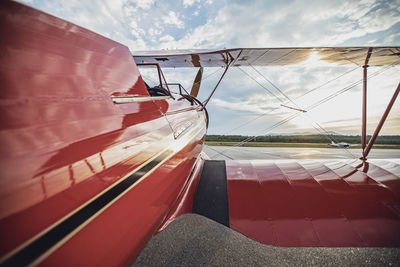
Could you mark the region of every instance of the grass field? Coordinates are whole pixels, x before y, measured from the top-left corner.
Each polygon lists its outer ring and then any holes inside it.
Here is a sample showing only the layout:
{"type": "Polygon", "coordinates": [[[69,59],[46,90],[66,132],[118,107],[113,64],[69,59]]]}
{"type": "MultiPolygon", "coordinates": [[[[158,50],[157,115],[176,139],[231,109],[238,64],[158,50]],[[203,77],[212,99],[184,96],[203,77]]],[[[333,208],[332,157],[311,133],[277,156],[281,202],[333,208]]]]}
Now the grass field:
{"type": "MultiPolygon", "coordinates": [[[[267,142],[247,142],[240,146],[249,147],[290,147],[313,148],[330,148],[334,149],[338,147],[335,147],[329,146],[328,144],[318,143],[287,143],[267,142]]],[[[222,142],[208,141],[207,140],[206,145],[213,146],[233,146],[239,144],[236,142],[222,142]]],[[[384,145],[376,144],[372,147],[375,149],[400,149],[400,145],[384,145]]],[[[350,149],[360,149],[362,145],[351,145],[350,149]]]]}

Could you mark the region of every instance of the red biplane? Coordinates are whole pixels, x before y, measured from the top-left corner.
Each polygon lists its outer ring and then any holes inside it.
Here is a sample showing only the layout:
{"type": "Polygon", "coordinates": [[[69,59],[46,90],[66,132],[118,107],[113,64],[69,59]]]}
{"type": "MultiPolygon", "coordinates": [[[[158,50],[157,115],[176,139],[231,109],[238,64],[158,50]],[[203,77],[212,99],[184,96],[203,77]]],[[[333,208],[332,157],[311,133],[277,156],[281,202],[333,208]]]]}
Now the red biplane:
{"type": "Polygon", "coordinates": [[[366,143],[366,124],[367,66],[399,65],[400,47],[273,48],[178,51],[165,51],[131,54],[127,47],[76,25],[18,3],[3,0],[0,5],[1,35],[0,75],[2,88],[1,111],[0,266],[38,265],[102,265],[107,266],[130,265],[153,236],[183,214],[197,213],[264,244],[286,247],[400,247],[400,164],[393,161],[368,161],[367,156],[400,90],[398,86],[370,142],[366,143]],[[325,61],[340,64],[355,64],[364,68],[364,96],[362,140],[363,154],[359,160],[298,162],[244,161],[208,161],[202,151],[208,124],[207,104],[218,85],[214,89],[209,98],[201,103],[197,98],[201,77],[201,69],[189,94],[179,85],[179,93],[172,93],[162,73],[162,68],[197,67],[225,67],[222,78],[228,69],[239,65],[266,66],[295,64],[306,60],[312,52],[325,61]],[[158,73],[158,84],[150,86],[143,81],[137,66],[151,68],[158,73]]]}

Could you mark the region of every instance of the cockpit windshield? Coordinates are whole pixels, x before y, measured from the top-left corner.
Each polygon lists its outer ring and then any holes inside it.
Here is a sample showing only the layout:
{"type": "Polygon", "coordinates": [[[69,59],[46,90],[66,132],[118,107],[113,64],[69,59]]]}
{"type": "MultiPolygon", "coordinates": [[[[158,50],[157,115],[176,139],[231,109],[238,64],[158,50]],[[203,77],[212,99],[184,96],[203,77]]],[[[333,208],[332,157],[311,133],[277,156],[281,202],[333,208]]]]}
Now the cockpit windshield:
{"type": "Polygon", "coordinates": [[[148,93],[149,92],[150,96],[169,96],[170,94],[169,89],[166,85],[165,79],[164,78],[158,65],[156,64],[145,64],[141,63],[143,64],[137,64],[141,75],[147,88],[148,93]]]}

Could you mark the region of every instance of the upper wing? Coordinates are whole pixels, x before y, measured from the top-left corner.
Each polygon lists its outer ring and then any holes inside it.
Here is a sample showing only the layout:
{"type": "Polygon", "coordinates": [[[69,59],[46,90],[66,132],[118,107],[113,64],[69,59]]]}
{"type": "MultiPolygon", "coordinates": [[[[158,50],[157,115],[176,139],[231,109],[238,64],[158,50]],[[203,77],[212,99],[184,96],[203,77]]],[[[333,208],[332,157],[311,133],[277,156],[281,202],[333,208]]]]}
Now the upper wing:
{"type": "Polygon", "coordinates": [[[141,63],[145,62],[152,63],[158,63],[162,67],[217,67],[226,66],[227,62],[232,62],[232,66],[244,66],[248,65],[259,66],[267,66],[288,65],[297,64],[308,60],[311,56],[317,59],[331,63],[341,64],[354,64],[363,66],[370,50],[369,66],[399,65],[400,61],[400,47],[307,47],[303,48],[244,48],[213,50],[168,50],[137,52],[132,53],[136,63],[141,63]]]}

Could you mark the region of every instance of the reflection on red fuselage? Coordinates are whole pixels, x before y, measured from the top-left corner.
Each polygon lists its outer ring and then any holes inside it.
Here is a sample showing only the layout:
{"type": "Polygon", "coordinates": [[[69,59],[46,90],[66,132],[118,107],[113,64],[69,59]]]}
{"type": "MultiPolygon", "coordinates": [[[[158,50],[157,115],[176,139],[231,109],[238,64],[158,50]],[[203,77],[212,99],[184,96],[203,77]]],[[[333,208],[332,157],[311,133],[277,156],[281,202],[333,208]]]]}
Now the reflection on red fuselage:
{"type": "Polygon", "coordinates": [[[117,94],[134,94],[140,96],[149,96],[136,66],[128,49],[120,44],[72,24],[17,3],[3,1],[0,5],[1,19],[1,35],[8,38],[2,38],[1,77],[2,90],[0,136],[1,148],[0,225],[0,258],[21,246],[27,246],[44,235],[46,231],[65,221],[116,184],[134,173],[140,178],[119,195],[109,198],[109,202],[52,245],[35,259],[45,264],[116,265],[131,263],[147,241],[159,228],[183,189],[202,149],[206,128],[205,113],[198,105],[193,105],[185,99],[177,100],[172,99],[121,104],[114,104],[110,96],[117,94]],[[164,151],[168,151],[168,156],[151,165],[164,151]],[[180,135],[174,137],[175,131],[180,131],[180,135]]]}

